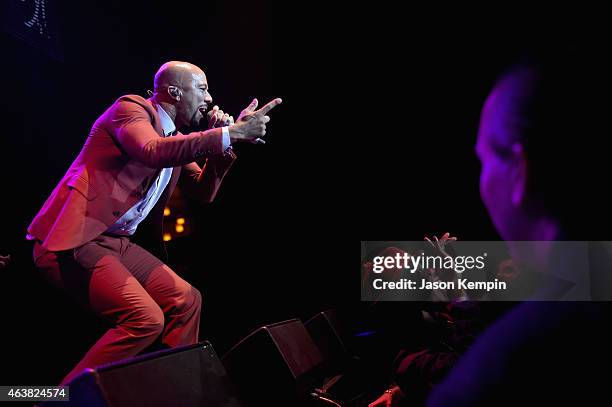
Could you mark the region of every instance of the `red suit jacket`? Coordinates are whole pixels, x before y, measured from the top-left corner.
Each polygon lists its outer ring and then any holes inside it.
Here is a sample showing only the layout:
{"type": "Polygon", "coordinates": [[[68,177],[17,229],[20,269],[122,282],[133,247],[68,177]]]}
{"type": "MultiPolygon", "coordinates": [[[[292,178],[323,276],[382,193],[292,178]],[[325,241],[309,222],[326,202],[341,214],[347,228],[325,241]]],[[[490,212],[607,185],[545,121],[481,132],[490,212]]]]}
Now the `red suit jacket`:
{"type": "Polygon", "coordinates": [[[221,128],[164,138],[159,116],[151,100],[135,95],[128,95],[120,98],[96,120],[81,151],[64,176],[28,227],[29,239],[39,239],[46,250],[53,251],[67,250],[81,245],[95,238],[102,233],[141,199],[162,168],[174,167],[171,180],[154,208],[149,214],[160,240],[162,235],[163,210],[175,186],[182,169],[189,180],[188,189],[196,193],[201,201],[212,202],[223,179],[236,157],[231,150],[223,152],[222,133],[221,128]],[[206,162],[202,168],[194,161],[205,158],[206,162]]]}

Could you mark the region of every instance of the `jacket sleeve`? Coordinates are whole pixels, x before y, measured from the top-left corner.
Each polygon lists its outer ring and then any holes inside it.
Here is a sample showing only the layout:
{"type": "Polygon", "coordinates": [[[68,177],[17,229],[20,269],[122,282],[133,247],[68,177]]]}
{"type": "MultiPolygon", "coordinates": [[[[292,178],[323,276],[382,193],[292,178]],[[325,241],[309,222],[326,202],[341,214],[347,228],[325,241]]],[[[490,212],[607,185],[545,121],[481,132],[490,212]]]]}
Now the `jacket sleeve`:
{"type": "Polygon", "coordinates": [[[161,137],[152,126],[152,119],[144,107],[135,102],[121,99],[110,108],[109,132],[116,141],[129,156],[152,168],[160,168],[180,166],[193,162],[197,159],[209,157],[223,152],[222,137],[222,132],[220,128],[199,132],[195,132],[185,135],[181,134],[171,137],[161,137]]]}

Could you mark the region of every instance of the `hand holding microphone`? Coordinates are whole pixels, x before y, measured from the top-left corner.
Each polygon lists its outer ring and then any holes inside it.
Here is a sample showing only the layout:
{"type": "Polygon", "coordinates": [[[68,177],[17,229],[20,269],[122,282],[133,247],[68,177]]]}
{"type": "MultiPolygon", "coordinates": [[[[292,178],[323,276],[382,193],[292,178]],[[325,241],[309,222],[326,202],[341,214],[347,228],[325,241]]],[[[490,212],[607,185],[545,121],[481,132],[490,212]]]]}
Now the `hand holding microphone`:
{"type": "Polygon", "coordinates": [[[208,128],[210,129],[220,127],[229,126],[234,124],[234,120],[232,116],[227,113],[224,113],[216,104],[210,111],[206,113],[206,115],[208,122],[208,128]]]}

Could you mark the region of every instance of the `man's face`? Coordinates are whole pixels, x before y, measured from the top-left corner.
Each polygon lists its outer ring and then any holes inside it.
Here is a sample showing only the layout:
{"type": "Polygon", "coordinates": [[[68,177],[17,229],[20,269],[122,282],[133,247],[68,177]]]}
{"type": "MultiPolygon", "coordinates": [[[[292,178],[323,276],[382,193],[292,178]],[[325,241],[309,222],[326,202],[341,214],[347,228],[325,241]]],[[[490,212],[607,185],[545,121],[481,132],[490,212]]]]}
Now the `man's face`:
{"type": "Polygon", "coordinates": [[[177,104],[177,127],[198,127],[200,120],[204,117],[204,113],[212,101],[212,97],[208,90],[208,84],[205,74],[200,70],[193,69],[184,80],[181,99],[177,104]]]}
{"type": "Polygon", "coordinates": [[[512,192],[513,186],[510,175],[513,171],[510,153],[503,153],[504,149],[509,149],[504,141],[512,139],[507,132],[511,131],[507,125],[506,116],[509,112],[504,88],[498,86],[490,94],[483,108],[476,146],[476,153],[481,163],[480,186],[480,192],[481,198],[500,236],[505,240],[517,240],[517,234],[520,223],[520,208],[512,203],[512,192]]]}

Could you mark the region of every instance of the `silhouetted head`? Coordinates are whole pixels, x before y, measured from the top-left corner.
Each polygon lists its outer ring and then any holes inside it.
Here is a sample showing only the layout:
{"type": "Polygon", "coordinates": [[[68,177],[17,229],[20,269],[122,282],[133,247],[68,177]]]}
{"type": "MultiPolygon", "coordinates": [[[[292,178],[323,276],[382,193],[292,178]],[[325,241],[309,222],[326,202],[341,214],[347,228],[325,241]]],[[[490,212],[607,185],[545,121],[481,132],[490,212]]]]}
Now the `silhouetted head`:
{"type": "Polygon", "coordinates": [[[564,236],[589,232],[593,229],[593,214],[606,217],[601,211],[598,190],[592,184],[602,172],[602,139],[609,126],[605,121],[607,105],[602,102],[601,95],[610,95],[609,78],[602,65],[586,54],[568,53],[537,60],[528,60],[515,65],[498,80],[483,106],[476,147],[476,151],[482,165],[480,180],[481,197],[497,230],[504,240],[553,240],[564,236]]]}

